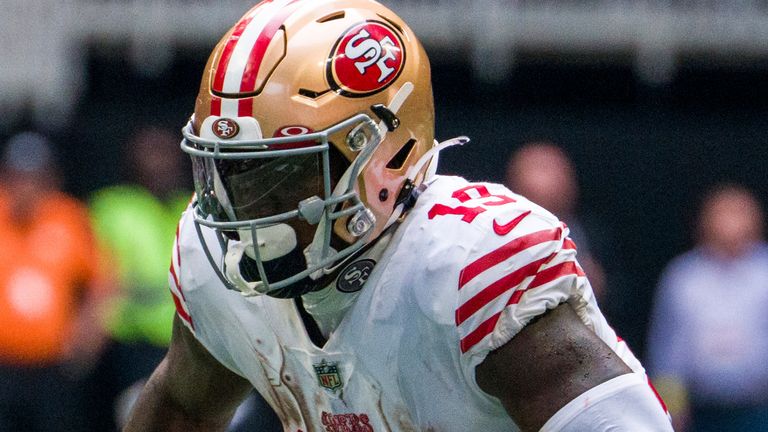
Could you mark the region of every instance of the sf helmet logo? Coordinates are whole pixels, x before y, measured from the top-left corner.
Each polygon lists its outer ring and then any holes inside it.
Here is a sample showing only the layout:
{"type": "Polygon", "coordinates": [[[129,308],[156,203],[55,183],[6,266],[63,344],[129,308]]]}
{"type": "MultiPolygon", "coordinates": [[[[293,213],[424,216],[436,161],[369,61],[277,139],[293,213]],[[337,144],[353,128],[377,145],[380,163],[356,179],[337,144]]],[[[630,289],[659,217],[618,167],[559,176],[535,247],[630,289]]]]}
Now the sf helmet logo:
{"type": "Polygon", "coordinates": [[[362,259],[364,260],[357,261],[349,265],[342,271],[337,279],[337,289],[342,292],[349,293],[355,292],[360,290],[366,282],[370,276],[370,274],[375,266],[376,262],[370,259],[362,259]]]}
{"type": "Polygon", "coordinates": [[[380,41],[376,41],[364,27],[354,36],[350,40],[345,46],[344,54],[348,59],[355,60],[362,58],[360,61],[354,61],[354,65],[361,75],[365,75],[368,68],[374,64],[378,67],[380,74],[376,82],[381,83],[396,70],[386,63],[390,60],[397,60],[395,52],[396,45],[390,36],[384,36],[380,41]]]}
{"type": "Polygon", "coordinates": [[[330,55],[327,70],[327,75],[329,82],[334,89],[347,96],[358,97],[366,96],[382,90],[392,83],[399,75],[403,68],[405,60],[405,54],[402,42],[396,31],[384,23],[376,21],[367,21],[356,25],[346,31],[337,42],[330,55]]]}
{"type": "Polygon", "coordinates": [[[212,126],[212,130],[214,134],[218,137],[222,139],[229,139],[237,135],[240,129],[238,124],[234,120],[227,118],[221,118],[213,122],[212,126]]]}

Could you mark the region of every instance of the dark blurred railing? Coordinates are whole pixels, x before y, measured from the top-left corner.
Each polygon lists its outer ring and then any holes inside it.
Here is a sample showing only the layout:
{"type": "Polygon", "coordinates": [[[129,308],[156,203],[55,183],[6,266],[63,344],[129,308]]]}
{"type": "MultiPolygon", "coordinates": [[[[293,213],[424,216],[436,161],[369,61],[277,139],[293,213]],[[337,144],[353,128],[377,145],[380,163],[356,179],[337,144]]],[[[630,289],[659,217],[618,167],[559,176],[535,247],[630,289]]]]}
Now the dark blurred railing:
{"type": "MultiPolygon", "coordinates": [[[[617,54],[632,61],[641,80],[662,85],[673,77],[680,57],[699,58],[705,63],[740,60],[768,59],[768,1],[744,0],[557,0],[383,0],[408,21],[434,56],[455,56],[459,61],[471,63],[475,79],[492,83],[504,79],[513,68],[516,53],[521,51],[587,54],[596,58],[617,54]]],[[[0,126],[13,120],[23,108],[31,109],[41,122],[54,124],[66,121],[84,83],[83,58],[85,45],[115,42],[130,48],[113,55],[127,56],[138,70],[149,75],[164,68],[172,58],[173,49],[180,47],[208,47],[254,2],[249,0],[191,1],[187,0],[4,0],[0,17],[0,126]]]]}

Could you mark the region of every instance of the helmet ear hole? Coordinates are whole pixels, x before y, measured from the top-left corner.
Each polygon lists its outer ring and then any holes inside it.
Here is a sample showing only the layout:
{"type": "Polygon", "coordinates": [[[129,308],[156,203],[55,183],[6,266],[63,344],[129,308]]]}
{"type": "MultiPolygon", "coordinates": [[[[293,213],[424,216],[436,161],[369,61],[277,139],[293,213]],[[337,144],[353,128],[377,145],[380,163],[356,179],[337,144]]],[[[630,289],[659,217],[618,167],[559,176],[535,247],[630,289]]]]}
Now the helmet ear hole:
{"type": "Polygon", "coordinates": [[[387,169],[396,170],[400,170],[404,165],[416,143],[416,139],[410,139],[394,156],[387,164],[386,167],[387,169]]]}

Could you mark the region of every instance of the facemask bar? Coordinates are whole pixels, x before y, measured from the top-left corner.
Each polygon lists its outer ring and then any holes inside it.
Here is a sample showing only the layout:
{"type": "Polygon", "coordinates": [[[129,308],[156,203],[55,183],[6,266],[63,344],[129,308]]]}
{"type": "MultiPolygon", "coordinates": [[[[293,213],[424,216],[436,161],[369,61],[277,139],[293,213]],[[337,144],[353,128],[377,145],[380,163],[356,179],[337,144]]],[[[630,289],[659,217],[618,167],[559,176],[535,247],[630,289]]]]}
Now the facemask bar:
{"type": "Polygon", "coordinates": [[[360,172],[382,140],[383,135],[379,127],[368,115],[358,114],[323,131],[294,136],[253,140],[238,140],[224,141],[205,139],[194,134],[192,118],[182,130],[183,136],[181,147],[184,152],[196,157],[218,159],[237,159],[270,158],[317,153],[322,153],[324,199],[316,196],[303,200],[295,210],[260,218],[240,221],[214,221],[209,215],[203,214],[196,205],[194,214],[197,232],[209,261],[224,284],[230,289],[243,292],[229,281],[222,271],[223,263],[216,263],[202,232],[200,225],[215,229],[223,255],[227,253],[228,240],[221,232],[249,229],[253,240],[254,257],[261,281],[249,283],[250,292],[242,294],[251,295],[275,291],[297,282],[353,254],[363,247],[371,230],[360,236],[357,241],[340,251],[332,253],[330,246],[333,222],[338,219],[367,211],[354,188],[360,172]],[[269,281],[260,255],[258,229],[283,222],[294,218],[299,218],[322,228],[322,259],[293,276],[274,282],[269,281]],[[345,175],[346,185],[337,185],[335,194],[331,190],[329,151],[329,136],[354,126],[353,131],[363,130],[371,134],[366,145],[362,148],[345,175]],[[269,147],[297,143],[318,142],[310,146],[269,151],[269,147]],[[347,209],[333,210],[348,202],[347,209]]]}

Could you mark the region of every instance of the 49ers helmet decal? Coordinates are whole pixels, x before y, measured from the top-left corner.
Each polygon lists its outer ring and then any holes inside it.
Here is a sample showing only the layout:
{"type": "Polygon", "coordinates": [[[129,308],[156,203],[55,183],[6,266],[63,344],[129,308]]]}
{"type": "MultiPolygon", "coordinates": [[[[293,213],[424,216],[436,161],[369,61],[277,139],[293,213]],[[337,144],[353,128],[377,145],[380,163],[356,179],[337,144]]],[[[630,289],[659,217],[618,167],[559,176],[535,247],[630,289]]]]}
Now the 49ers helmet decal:
{"type": "Polygon", "coordinates": [[[406,56],[403,43],[398,33],[389,25],[383,22],[371,20],[354,25],[340,37],[330,54],[327,66],[327,78],[332,88],[347,96],[354,97],[362,97],[381,91],[397,79],[403,68],[406,56]]]}

